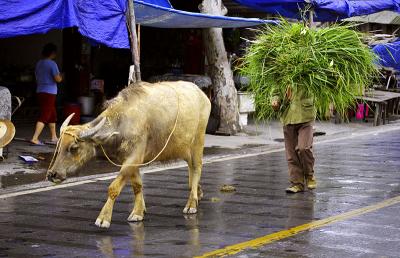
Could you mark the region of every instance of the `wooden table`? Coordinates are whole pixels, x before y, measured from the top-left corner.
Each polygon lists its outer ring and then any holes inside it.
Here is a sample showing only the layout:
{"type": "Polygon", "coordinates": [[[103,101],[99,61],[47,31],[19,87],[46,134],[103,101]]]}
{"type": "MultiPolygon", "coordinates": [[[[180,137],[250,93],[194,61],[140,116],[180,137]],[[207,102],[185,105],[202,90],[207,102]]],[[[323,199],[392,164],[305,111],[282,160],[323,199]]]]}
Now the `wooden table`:
{"type": "MultiPolygon", "coordinates": [[[[399,98],[392,100],[390,104],[393,104],[387,107],[392,109],[392,113],[398,115],[400,114],[400,98],[399,98]]],[[[392,92],[396,93],[400,93],[400,88],[391,88],[387,89],[383,88],[377,88],[376,90],[392,92]]]]}
{"type": "MultiPolygon", "coordinates": [[[[363,96],[358,97],[358,99],[368,103],[368,102],[373,104],[375,109],[374,112],[374,126],[379,126],[382,119],[383,124],[386,124],[386,120],[388,117],[389,113],[387,112],[387,108],[390,102],[395,104],[397,110],[392,109],[392,113],[398,113],[400,96],[400,93],[378,90],[374,90],[368,92],[363,96]]],[[[364,110],[365,111],[367,107],[365,107],[364,110]]]]}

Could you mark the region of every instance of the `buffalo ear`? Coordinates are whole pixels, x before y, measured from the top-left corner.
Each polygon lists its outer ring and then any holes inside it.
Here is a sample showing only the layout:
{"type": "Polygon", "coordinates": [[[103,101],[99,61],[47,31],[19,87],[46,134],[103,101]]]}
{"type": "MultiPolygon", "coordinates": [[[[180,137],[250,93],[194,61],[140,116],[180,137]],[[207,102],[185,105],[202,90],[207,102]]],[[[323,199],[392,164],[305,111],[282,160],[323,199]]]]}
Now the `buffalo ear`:
{"type": "Polygon", "coordinates": [[[99,133],[93,136],[94,139],[100,141],[104,142],[108,140],[114,136],[121,134],[118,132],[106,132],[104,133],[99,133]]]}

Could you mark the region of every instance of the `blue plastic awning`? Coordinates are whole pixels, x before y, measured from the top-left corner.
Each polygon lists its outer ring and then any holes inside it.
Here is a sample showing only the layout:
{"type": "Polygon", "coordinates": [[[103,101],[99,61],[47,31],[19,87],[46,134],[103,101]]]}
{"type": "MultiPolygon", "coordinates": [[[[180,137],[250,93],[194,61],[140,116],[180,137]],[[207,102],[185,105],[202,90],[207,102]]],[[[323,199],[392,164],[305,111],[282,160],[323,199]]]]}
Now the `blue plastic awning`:
{"type": "Polygon", "coordinates": [[[163,28],[206,28],[215,27],[224,28],[247,27],[255,26],[267,23],[277,23],[274,21],[270,21],[253,18],[242,18],[221,16],[209,15],[198,13],[188,12],[155,5],[136,0],[135,3],[135,14],[137,23],[145,26],[163,28]]]}
{"type": "Polygon", "coordinates": [[[380,44],[373,47],[373,51],[379,56],[379,64],[382,66],[387,67],[391,67],[395,69],[400,71],[400,41],[396,41],[396,42],[384,44],[380,44]]]}
{"type": "Polygon", "coordinates": [[[170,2],[168,1],[170,0],[143,0],[143,2],[145,2],[149,4],[157,5],[157,6],[169,8],[173,8],[170,2]]]}
{"type": "MultiPolygon", "coordinates": [[[[115,48],[130,48],[126,22],[126,18],[127,0],[98,0],[94,1],[80,0],[37,0],[33,1],[15,0],[5,0],[5,3],[0,5],[0,38],[4,38],[32,34],[45,33],[50,30],[55,29],[61,29],[76,26],[81,34],[86,37],[97,43],[102,44],[115,48]]],[[[273,21],[266,21],[258,19],[250,19],[208,15],[197,13],[186,12],[173,9],[168,0],[134,0],[135,4],[135,13],[137,23],[147,26],[165,28],[180,28],[235,27],[246,27],[258,25],[273,21]]]]}
{"type": "Polygon", "coordinates": [[[233,0],[240,4],[265,12],[280,15],[284,17],[299,19],[301,18],[301,13],[300,9],[305,9],[308,5],[313,8],[315,15],[314,19],[317,21],[334,21],[355,16],[365,15],[387,10],[400,12],[400,0],[308,0],[310,1],[302,0],[233,0]]]}

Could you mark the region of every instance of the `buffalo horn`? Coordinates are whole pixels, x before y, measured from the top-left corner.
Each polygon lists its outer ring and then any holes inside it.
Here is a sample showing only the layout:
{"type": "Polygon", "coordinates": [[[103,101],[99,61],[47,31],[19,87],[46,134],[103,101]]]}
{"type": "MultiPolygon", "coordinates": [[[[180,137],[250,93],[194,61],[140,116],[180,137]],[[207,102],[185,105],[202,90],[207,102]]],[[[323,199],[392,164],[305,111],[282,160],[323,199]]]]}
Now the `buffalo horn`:
{"type": "Polygon", "coordinates": [[[79,137],[80,138],[82,139],[92,137],[94,135],[102,128],[106,121],[106,117],[103,117],[101,121],[99,122],[94,126],[90,128],[80,132],[79,137]]]}
{"type": "Polygon", "coordinates": [[[69,115],[62,124],[60,128],[60,135],[61,135],[63,131],[69,124],[71,120],[75,114],[76,113],[73,113],[69,115]]]}

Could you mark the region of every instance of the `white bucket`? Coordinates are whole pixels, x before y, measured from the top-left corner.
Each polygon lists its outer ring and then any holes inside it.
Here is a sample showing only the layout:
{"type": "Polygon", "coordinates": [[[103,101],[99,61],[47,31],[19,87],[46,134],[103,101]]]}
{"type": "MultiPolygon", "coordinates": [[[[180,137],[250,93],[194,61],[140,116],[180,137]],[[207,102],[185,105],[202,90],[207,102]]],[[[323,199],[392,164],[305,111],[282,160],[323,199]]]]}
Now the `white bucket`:
{"type": "Polygon", "coordinates": [[[82,96],[78,98],[78,101],[81,105],[81,115],[84,115],[89,116],[93,114],[94,110],[94,99],[95,98],[91,97],[82,96]]]}
{"type": "Polygon", "coordinates": [[[245,126],[248,125],[248,113],[239,113],[239,122],[241,126],[245,126]]]}
{"type": "Polygon", "coordinates": [[[255,104],[254,95],[250,93],[244,92],[239,92],[237,93],[238,97],[239,111],[241,113],[248,113],[255,112],[255,104]]]}

